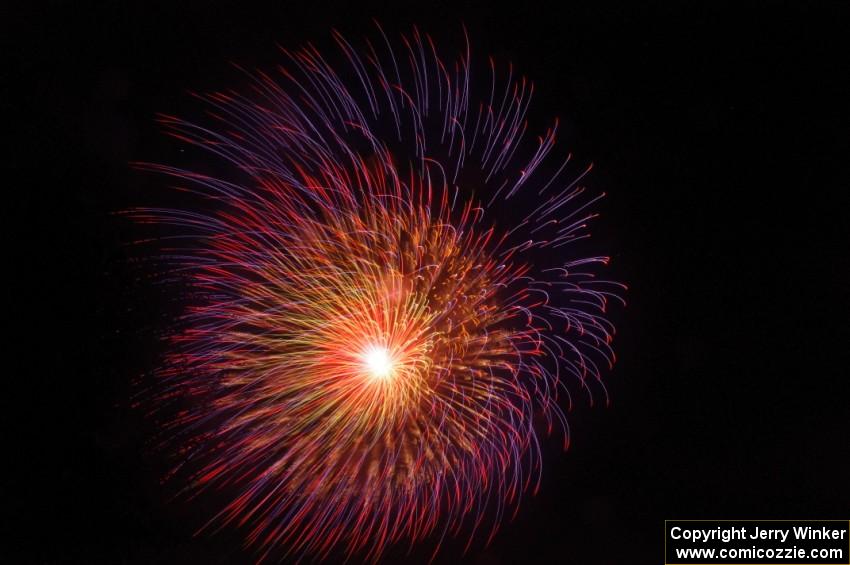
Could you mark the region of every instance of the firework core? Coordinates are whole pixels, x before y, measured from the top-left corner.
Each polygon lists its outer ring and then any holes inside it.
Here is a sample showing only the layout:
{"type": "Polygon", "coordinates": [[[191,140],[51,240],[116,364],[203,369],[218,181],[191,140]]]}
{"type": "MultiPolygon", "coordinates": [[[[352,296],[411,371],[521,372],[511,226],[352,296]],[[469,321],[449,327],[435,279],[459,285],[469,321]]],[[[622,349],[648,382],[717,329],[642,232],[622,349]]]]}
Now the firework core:
{"type": "Polygon", "coordinates": [[[377,346],[371,346],[366,351],[363,356],[365,364],[371,376],[377,379],[384,380],[391,378],[393,374],[393,365],[392,360],[388,351],[385,347],[377,346]]]}

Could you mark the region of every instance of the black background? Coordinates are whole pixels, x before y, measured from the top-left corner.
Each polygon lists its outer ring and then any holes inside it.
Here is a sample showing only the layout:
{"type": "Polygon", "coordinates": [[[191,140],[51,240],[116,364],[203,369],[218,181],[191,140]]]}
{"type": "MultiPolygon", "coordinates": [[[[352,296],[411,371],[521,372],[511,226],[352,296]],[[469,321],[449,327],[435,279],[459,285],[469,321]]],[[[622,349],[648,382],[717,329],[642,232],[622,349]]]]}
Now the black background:
{"type": "MultiPolygon", "coordinates": [[[[595,162],[590,188],[608,193],[595,234],[614,254],[613,275],[630,283],[629,308],[616,314],[619,364],[607,378],[611,407],[578,405],[570,416],[573,445],[567,453],[546,452],[543,488],[487,548],[475,544],[464,559],[474,563],[662,563],[664,518],[849,518],[850,514],[850,456],[848,394],[848,221],[847,144],[848,4],[807,3],[681,7],[639,3],[629,7],[547,6],[531,3],[328,5],[317,2],[263,6],[240,3],[33,3],[4,24],[5,127],[4,264],[11,324],[4,374],[4,513],[7,519],[2,550],[12,562],[206,563],[251,561],[234,533],[192,538],[199,511],[170,502],[157,481],[157,463],[145,455],[146,423],[127,403],[133,377],[152,366],[159,348],[153,337],[169,314],[169,305],[137,277],[125,244],[136,232],[112,212],[151,201],[152,179],[130,169],[132,159],[157,159],[169,144],[154,125],[154,112],[178,112],[192,105],[185,92],[239,85],[229,60],[265,69],[280,61],[275,43],[294,48],[308,40],[329,48],[331,26],[353,37],[374,33],[370,18],[376,16],[391,34],[414,25],[456,45],[465,21],[480,63],[487,52],[514,64],[538,85],[533,115],[562,117],[561,142],[582,162],[595,162]]],[[[450,542],[442,560],[460,560],[460,548],[450,542]]]]}

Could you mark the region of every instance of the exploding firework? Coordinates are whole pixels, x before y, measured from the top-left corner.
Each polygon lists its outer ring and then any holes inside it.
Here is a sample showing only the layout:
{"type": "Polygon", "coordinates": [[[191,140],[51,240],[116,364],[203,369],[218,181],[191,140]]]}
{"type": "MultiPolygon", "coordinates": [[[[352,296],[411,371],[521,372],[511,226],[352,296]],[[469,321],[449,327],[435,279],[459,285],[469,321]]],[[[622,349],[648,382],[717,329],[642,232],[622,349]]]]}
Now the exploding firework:
{"type": "Polygon", "coordinates": [[[468,46],[452,61],[442,58],[431,38],[416,31],[395,44],[381,32],[358,48],[336,33],[336,65],[312,46],[284,54],[287,62],[273,73],[245,72],[250,88],[200,95],[209,117],[192,122],[165,115],[159,119],[171,136],[202,149],[233,172],[229,178],[164,165],[140,165],[174,177],[203,203],[192,209],[139,209],[136,219],[175,226],[181,245],[170,245],[162,257],[190,288],[187,308],[170,338],[168,358],[157,373],[157,406],[179,405],[165,426],[194,491],[219,490],[231,496],[211,524],[244,526],[248,543],[264,556],[277,547],[302,555],[325,556],[336,550],[377,560],[390,544],[485,530],[490,537],[523,493],[540,485],[540,436],[558,428],[567,442],[565,415],[571,384],[602,391],[599,368],[613,363],[612,326],[605,316],[606,302],[617,298],[623,285],[595,278],[606,257],[576,256],[577,240],[585,239],[594,201],[579,184],[589,169],[571,172],[568,154],[552,158],[558,122],[533,138],[525,117],[534,91],[531,83],[489,60],[487,79],[474,79],[468,46]],[[477,98],[472,84],[485,84],[477,98]]]}

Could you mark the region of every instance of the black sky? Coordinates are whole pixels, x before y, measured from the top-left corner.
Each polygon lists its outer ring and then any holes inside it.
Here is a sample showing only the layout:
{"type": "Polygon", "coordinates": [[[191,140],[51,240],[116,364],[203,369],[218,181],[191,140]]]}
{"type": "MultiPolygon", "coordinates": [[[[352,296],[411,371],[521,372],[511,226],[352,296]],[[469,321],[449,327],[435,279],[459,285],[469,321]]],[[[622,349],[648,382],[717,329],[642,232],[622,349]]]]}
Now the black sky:
{"type": "MultiPolygon", "coordinates": [[[[471,563],[661,563],[666,518],[850,518],[850,369],[847,158],[848,3],[772,3],[688,6],[634,3],[628,6],[514,3],[371,5],[208,3],[36,2],[7,20],[3,42],[7,149],[4,153],[7,298],[12,316],[3,411],[7,441],[4,505],[11,563],[250,563],[235,534],[192,538],[197,511],[169,501],[156,479],[156,462],[145,455],[146,423],[128,405],[132,378],[152,365],[159,347],[154,338],[170,311],[158,292],[138,280],[125,244],[136,232],[112,212],[150,201],[153,181],[128,167],[131,160],[155,160],[171,147],[154,124],[155,112],[179,113],[193,105],[186,92],[239,85],[229,61],[267,69],[278,62],[277,44],[294,48],[308,40],[329,47],[332,26],[353,37],[373,33],[373,15],[391,32],[408,31],[412,24],[456,46],[464,21],[476,53],[510,61],[537,84],[534,117],[561,116],[561,142],[582,161],[596,163],[589,187],[609,193],[593,235],[614,255],[612,274],[630,284],[628,308],[616,314],[618,366],[606,379],[613,404],[591,408],[581,401],[570,416],[573,444],[567,454],[547,453],[543,486],[488,548],[476,544],[464,559],[471,563]]],[[[449,543],[444,562],[460,560],[460,549],[449,543]]]]}

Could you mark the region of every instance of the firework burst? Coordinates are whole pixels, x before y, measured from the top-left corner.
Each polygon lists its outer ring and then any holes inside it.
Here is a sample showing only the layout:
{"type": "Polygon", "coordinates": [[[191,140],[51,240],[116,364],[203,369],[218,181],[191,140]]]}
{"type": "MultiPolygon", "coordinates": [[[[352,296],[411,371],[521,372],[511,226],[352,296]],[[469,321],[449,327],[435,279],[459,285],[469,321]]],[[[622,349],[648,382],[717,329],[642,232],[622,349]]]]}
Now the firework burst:
{"type": "Polygon", "coordinates": [[[589,391],[600,378],[600,366],[613,363],[612,326],[605,317],[606,304],[623,286],[594,277],[606,257],[575,257],[573,241],[587,237],[588,210],[598,197],[587,197],[579,183],[587,170],[570,173],[569,156],[547,159],[555,146],[557,122],[537,137],[528,136],[526,116],[534,86],[492,62],[481,99],[473,97],[469,47],[452,61],[442,59],[431,39],[415,30],[395,45],[382,33],[358,49],[337,33],[336,67],[312,46],[284,54],[288,62],[273,73],[249,72],[249,89],[198,95],[208,108],[208,119],[192,122],[161,115],[163,127],[178,140],[201,148],[233,169],[232,179],[152,163],[140,166],[170,175],[207,203],[191,210],[141,208],[133,213],[139,221],[172,224],[187,244],[169,248],[163,257],[191,290],[186,312],[170,337],[169,356],[158,374],[157,405],[180,404],[165,428],[190,471],[190,490],[219,489],[232,495],[211,524],[244,526],[248,543],[265,555],[278,546],[302,555],[322,556],[338,550],[376,560],[390,544],[483,529],[492,536],[507,511],[516,510],[521,493],[540,484],[540,434],[566,428],[563,413],[571,381],[589,391]]]}

